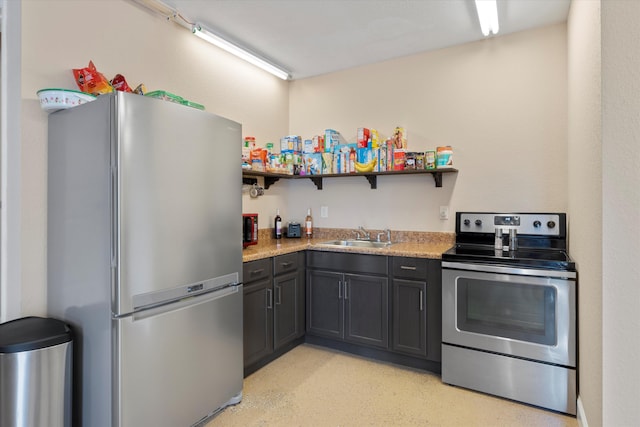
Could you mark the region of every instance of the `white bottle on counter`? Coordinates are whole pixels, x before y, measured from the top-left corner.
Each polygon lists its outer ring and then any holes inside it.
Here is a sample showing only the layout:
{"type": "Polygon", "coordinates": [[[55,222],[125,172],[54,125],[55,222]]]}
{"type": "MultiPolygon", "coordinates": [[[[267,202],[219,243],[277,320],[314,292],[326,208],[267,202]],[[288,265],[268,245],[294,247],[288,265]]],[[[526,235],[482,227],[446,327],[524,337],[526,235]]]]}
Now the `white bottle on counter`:
{"type": "Polygon", "coordinates": [[[311,210],[309,207],[305,221],[305,233],[307,238],[311,238],[313,233],[313,222],[311,214],[311,210]]]}

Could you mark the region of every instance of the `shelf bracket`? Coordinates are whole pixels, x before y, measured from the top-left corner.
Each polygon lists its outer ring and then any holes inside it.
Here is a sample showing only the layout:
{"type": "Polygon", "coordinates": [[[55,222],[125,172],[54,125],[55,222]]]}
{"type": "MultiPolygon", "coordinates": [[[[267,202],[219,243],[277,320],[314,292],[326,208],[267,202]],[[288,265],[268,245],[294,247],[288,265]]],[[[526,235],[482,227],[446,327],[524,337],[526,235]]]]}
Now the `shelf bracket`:
{"type": "Polygon", "coordinates": [[[442,187],[442,172],[431,172],[435,182],[435,187],[442,187]]]}
{"type": "Polygon", "coordinates": [[[309,177],[309,178],[316,186],[318,190],[322,190],[323,188],[323,179],[320,177],[309,177]]]}
{"type": "Polygon", "coordinates": [[[265,189],[269,189],[269,187],[279,180],[279,177],[264,176],[264,187],[265,189]]]}
{"type": "Polygon", "coordinates": [[[243,185],[253,185],[257,184],[257,178],[243,177],[242,180],[243,185]]]}
{"type": "Polygon", "coordinates": [[[373,189],[377,189],[377,176],[375,175],[365,175],[366,178],[370,184],[372,190],[373,189]]]}

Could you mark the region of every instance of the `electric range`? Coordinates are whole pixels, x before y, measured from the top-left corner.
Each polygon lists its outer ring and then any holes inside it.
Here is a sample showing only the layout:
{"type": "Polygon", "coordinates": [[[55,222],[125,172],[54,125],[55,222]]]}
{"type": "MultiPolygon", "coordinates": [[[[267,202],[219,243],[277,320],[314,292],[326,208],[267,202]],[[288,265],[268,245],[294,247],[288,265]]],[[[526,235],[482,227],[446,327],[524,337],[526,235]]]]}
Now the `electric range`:
{"type": "Polygon", "coordinates": [[[442,255],[442,382],[484,392],[557,411],[575,415],[577,394],[577,368],[576,324],[577,276],[576,267],[567,250],[567,229],[565,213],[517,213],[457,212],[456,217],[456,245],[442,255]]]}

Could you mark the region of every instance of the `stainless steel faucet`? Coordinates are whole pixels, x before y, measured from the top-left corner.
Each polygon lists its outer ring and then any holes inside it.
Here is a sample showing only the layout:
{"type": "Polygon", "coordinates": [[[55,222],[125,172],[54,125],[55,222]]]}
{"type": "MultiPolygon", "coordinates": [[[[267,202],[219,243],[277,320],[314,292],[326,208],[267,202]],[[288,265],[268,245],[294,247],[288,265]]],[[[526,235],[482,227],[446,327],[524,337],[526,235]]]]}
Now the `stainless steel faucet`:
{"type": "Polygon", "coordinates": [[[381,242],[380,236],[381,238],[381,236],[386,234],[387,238],[387,242],[391,243],[391,233],[390,229],[387,229],[382,232],[378,233],[377,234],[376,242],[381,242]]]}
{"type": "Polygon", "coordinates": [[[357,230],[353,230],[356,234],[356,240],[370,240],[370,232],[366,230],[361,226],[359,226],[357,230]],[[361,236],[362,233],[362,238],[361,236]]]}

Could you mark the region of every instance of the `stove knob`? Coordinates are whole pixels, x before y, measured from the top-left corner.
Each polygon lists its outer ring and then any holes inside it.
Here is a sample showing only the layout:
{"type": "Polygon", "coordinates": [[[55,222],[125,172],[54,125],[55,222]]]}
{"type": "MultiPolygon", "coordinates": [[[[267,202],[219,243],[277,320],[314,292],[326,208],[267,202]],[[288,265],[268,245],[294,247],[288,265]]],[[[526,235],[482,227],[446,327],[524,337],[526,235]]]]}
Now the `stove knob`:
{"type": "Polygon", "coordinates": [[[541,222],[539,220],[535,220],[533,223],[533,225],[536,229],[537,228],[541,227],[541,222]]]}
{"type": "Polygon", "coordinates": [[[470,221],[469,219],[465,219],[463,222],[465,226],[469,226],[470,225],[470,221]]]}
{"type": "Polygon", "coordinates": [[[477,226],[481,226],[482,225],[482,221],[479,219],[478,218],[475,222],[476,227],[477,226]]]}
{"type": "Polygon", "coordinates": [[[547,223],[547,227],[552,229],[555,228],[556,224],[554,221],[548,221],[547,223]]]}

